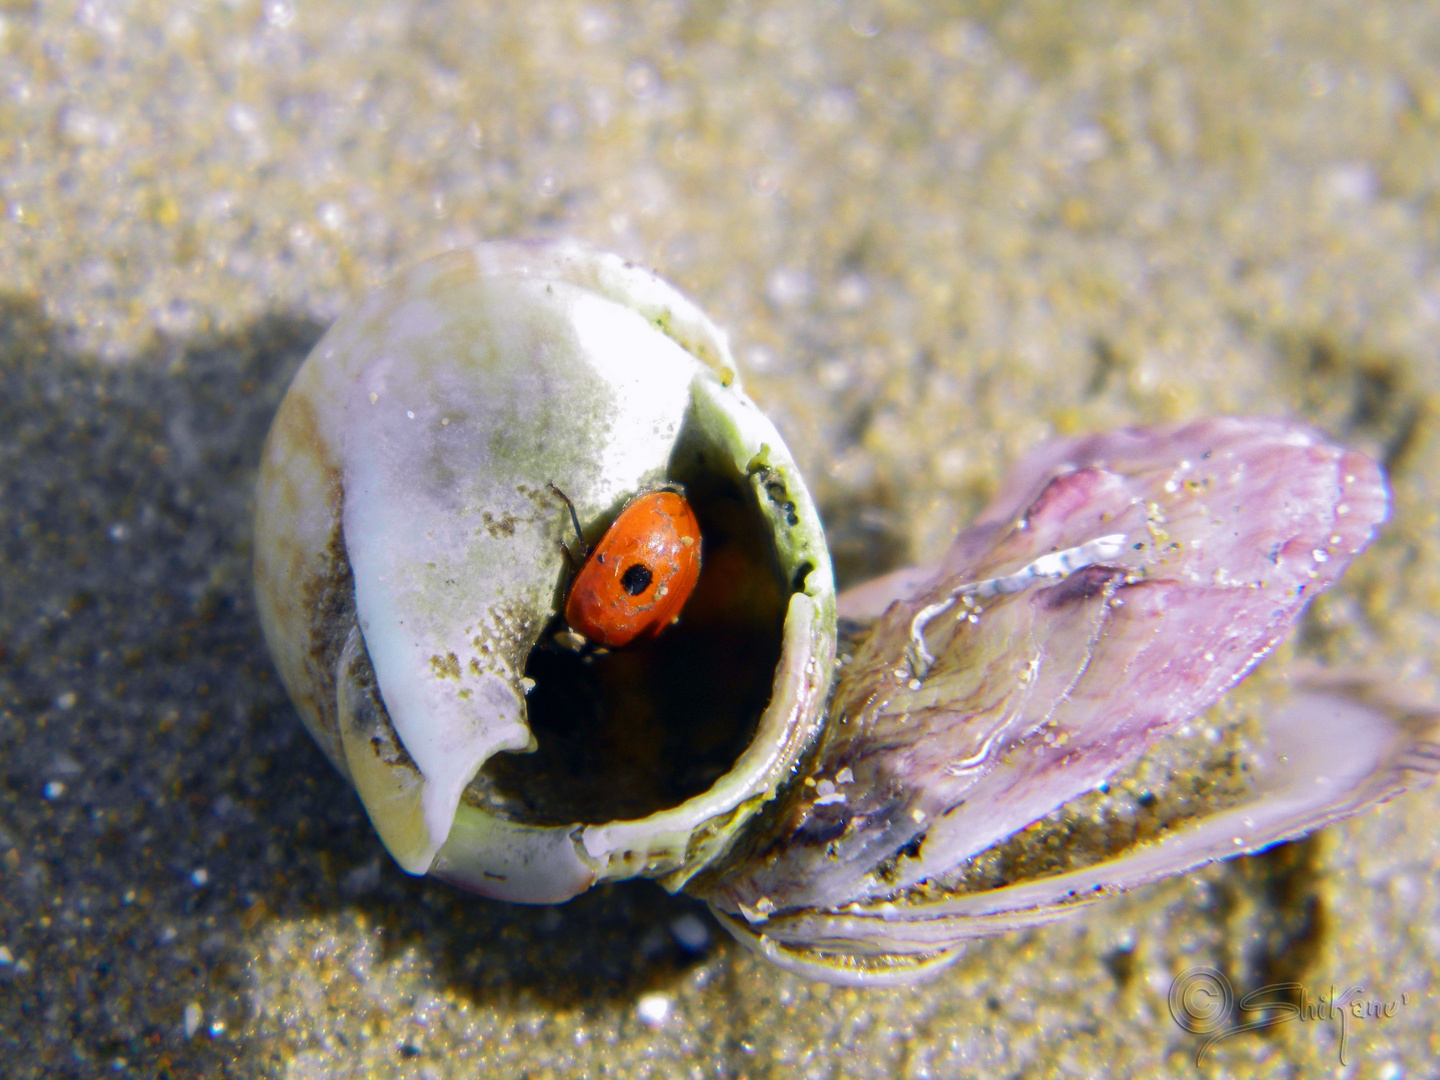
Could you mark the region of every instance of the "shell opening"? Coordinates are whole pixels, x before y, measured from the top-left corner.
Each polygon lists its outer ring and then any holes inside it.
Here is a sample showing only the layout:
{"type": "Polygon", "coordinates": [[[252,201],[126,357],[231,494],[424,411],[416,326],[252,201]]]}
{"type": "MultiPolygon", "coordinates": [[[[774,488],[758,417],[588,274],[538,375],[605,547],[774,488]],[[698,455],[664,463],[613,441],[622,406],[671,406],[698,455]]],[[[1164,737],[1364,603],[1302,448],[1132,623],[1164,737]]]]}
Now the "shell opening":
{"type": "Polygon", "coordinates": [[[577,652],[555,644],[555,635],[566,629],[562,616],[555,616],[528,657],[524,675],[535,683],[526,700],[529,725],[539,745],[533,754],[499,754],[488,762],[464,794],[467,802],[534,824],[600,823],[643,818],[702,794],[733,767],[753,739],[760,718],[771,698],[792,584],[781,569],[768,524],[745,479],[704,448],[693,427],[682,433],[666,479],[683,487],[702,527],[702,568],[699,583],[677,622],[652,640],[609,652],[577,652]]]}

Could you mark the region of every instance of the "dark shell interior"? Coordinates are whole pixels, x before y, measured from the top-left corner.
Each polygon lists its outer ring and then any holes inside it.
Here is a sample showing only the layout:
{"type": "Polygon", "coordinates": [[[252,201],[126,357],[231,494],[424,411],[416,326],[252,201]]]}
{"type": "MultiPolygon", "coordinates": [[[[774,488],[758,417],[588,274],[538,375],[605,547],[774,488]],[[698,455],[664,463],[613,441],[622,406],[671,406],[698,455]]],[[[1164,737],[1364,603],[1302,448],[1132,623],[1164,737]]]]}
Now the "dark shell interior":
{"type": "MultiPolygon", "coordinates": [[[[697,516],[702,532],[702,568],[699,581],[678,622],[653,639],[613,651],[569,649],[555,640],[566,628],[562,617],[555,616],[530,654],[524,674],[536,684],[527,697],[529,722],[540,748],[532,754],[500,754],[490,760],[465,794],[467,799],[531,824],[599,823],[642,818],[700,794],[731,769],[749,744],[769,700],[781,652],[782,630],[791,588],[777,562],[769,513],[760,507],[764,487],[705,447],[692,426],[683,433],[664,480],[683,488],[697,516]]],[[[587,528],[587,541],[597,541],[621,506],[587,528]]]]}

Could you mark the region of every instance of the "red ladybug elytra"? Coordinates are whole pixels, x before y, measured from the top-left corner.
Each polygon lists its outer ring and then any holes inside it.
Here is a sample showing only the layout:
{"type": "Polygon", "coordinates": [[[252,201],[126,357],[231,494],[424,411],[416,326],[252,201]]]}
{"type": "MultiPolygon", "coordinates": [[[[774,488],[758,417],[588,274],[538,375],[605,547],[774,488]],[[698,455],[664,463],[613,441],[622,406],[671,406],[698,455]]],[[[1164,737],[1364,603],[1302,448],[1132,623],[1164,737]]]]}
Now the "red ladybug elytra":
{"type": "MultiPolygon", "coordinates": [[[[596,644],[610,649],[655,636],[675,621],[695,586],[700,572],[700,531],[695,515],[686,499],[676,492],[665,490],[640,494],[628,503],[593,550],[589,551],[571,585],[564,612],[571,629],[596,644]]],[[[572,502],[552,484],[550,489],[567,504],[578,535],[579,526],[572,502]]]]}

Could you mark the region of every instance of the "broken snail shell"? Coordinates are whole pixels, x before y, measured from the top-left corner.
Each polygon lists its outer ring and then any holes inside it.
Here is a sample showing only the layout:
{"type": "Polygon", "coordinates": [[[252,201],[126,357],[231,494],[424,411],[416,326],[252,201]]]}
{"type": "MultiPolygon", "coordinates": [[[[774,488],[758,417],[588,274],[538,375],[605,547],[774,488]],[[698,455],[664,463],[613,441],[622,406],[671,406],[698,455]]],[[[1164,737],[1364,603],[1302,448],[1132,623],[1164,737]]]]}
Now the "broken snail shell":
{"type": "Polygon", "coordinates": [[[601,881],[646,875],[704,898],[739,939],[783,966],[827,981],[872,984],[910,980],[955,958],[967,938],[1054,919],[1094,896],[1278,841],[1389,796],[1440,767],[1433,716],[1381,702],[1370,688],[1313,682],[1249,734],[1247,767],[1149,829],[1138,826],[1039,860],[1011,849],[1026,834],[1169,740],[1284,639],[1307,600],[1332,583],[1386,515],[1387,493],[1377,466],[1300,426],[1272,420],[1217,420],[1054,443],[1020,465],[996,501],[937,566],[899,571],[836,599],[823,527],[781,436],[743,392],[724,336],[691,302],[647,271],[573,243],[488,243],[420,263],[335,323],[297,374],[266,441],[257,494],[255,577],[262,626],[282,677],[311,734],[356,789],[381,839],[400,865],[502,900],[558,903],[601,881]],[[565,491],[591,544],[640,492],[682,490],[700,526],[701,575],[677,622],[620,649],[577,648],[565,624],[567,512],[549,486],[565,491]]]}
{"type": "Polygon", "coordinates": [[[600,881],[647,874],[677,887],[730,846],[736,832],[787,780],[818,732],[833,665],[836,614],[829,560],[816,511],[776,430],[739,390],[725,338],[690,302],[646,271],[574,245],[491,244],[423,262],[340,321],[323,337],[289,389],[265,446],[257,504],[256,582],[263,625],[283,678],[311,732],[357,790],[386,848],[409,873],[433,873],[491,897],[526,902],[562,902],[600,881]],[[592,535],[640,489],[682,484],[703,532],[705,571],[680,623],[645,645],[600,656],[572,654],[553,642],[567,574],[561,546],[570,517],[549,486],[562,488],[592,535]]]}

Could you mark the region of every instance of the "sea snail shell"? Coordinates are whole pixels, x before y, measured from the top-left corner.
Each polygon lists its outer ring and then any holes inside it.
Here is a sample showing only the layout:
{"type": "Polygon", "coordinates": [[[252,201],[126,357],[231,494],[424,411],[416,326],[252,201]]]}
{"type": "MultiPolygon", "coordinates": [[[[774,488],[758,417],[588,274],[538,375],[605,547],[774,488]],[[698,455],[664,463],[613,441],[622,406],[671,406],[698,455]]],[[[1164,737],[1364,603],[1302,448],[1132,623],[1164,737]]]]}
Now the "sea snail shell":
{"type": "Polygon", "coordinates": [[[297,375],[266,443],[258,496],[256,575],[263,625],[281,673],[312,733],[355,786],[383,842],[407,872],[431,872],[490,896],[525,902],[560,902],[602,880],[649,874],[677,886],[727,847],[740,824],[770,800],[816,737],[833,664],[836,618],[829,560],[813,504],[778,433],[738,388],[725,338],[691,303],[646,271],[578,247],[493,244],[424,262],[332,327],[297,375]],[[694,628],[677,628],[649,649],[581,661],[542,643],[561,600],[568,515],[548,486],[563,487],[587,529],[611,515],[636,491],[667,482],[684,484],[708,534],[710,591],[690,600],[694,628]],[[552,738],[532,734],[536,711],[552,738]]]}
{"type": "Polygon", "coordinates": [[[1054,919],[1092,896],[1275,842],[1389,796],[1440,766],[1434,718],[1385,705],[1365,686],[1310,689],[1267,718],[1245,782],[1161,832],[1078,852],[1062,866],[979,881],[984,853],[1102,783],[1220,696],[1286,635],[1306,600],[1331,584],[1385,516],[1387,495],[1377,466],[1299,426],[1270,420],[1218,420],[1055,443],[1021,464],[992,506],[937,566],[901,571],[840,597],[847,644],[836,662],[837,606],[823,528],[782,438],[742,391],[724,336],[690,301],[643,269],[574,244],[492,243],[420,263],[337,322],[297,374],[266,442],[258,489],[255,570],[261,623],[284,682],[312,735],[356,789],[384,845],[409,873],[433,873],[485,895],[523,902],[561,902],[599,881],[646,875],[704,897],[741,940],[786,967],[835,982],[880,983],[910,980],[954,958],[966,938],[1054,919]],[[642,643],[611,651],[563,647],[568,515],[548,486],[564,489],[592,543],[636,493],[676,485],[693,505],[702,532],[703,572],[677,624],[642,643]]]}

